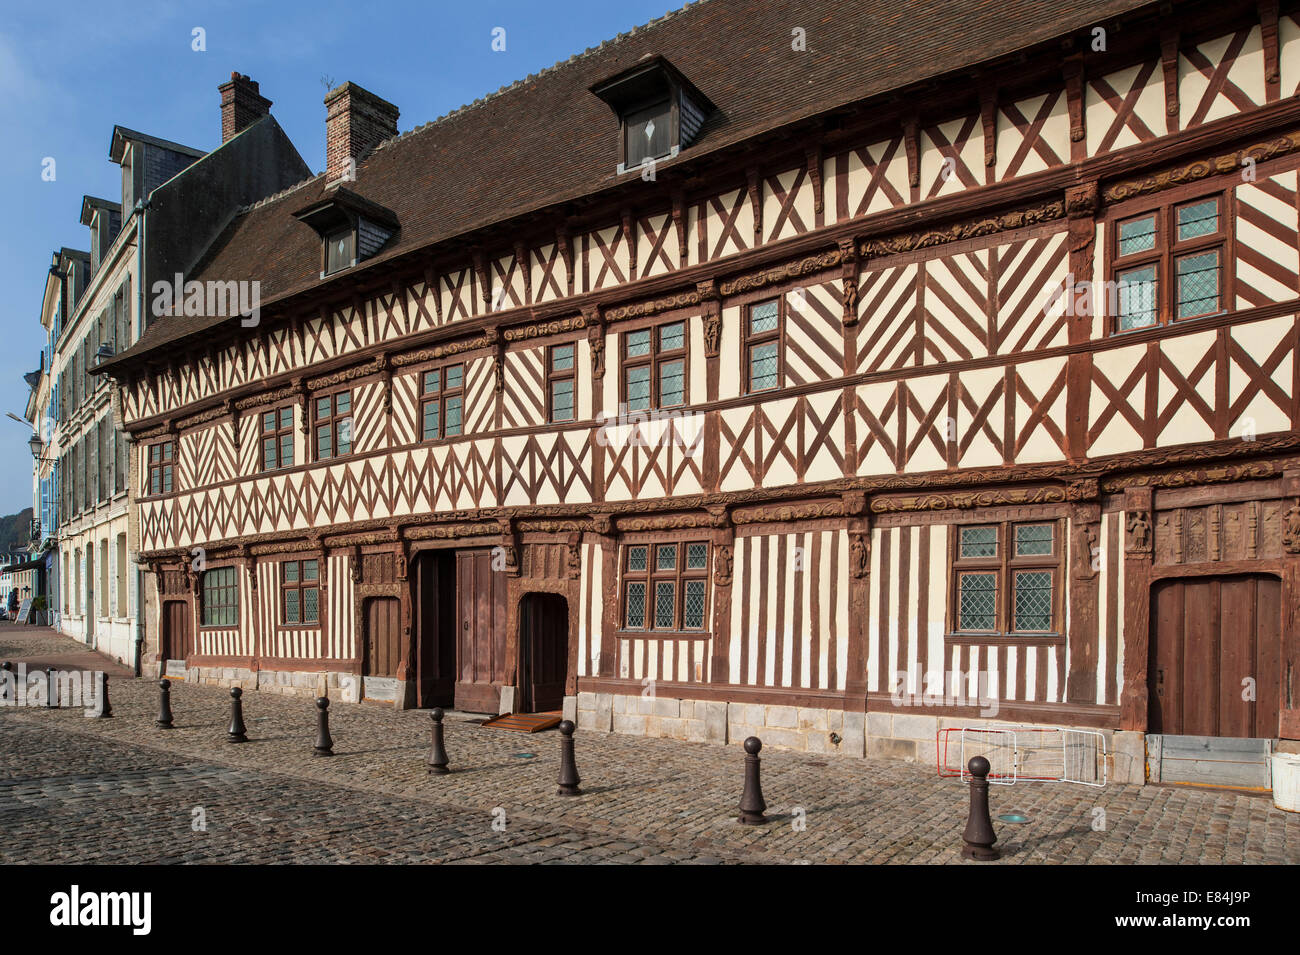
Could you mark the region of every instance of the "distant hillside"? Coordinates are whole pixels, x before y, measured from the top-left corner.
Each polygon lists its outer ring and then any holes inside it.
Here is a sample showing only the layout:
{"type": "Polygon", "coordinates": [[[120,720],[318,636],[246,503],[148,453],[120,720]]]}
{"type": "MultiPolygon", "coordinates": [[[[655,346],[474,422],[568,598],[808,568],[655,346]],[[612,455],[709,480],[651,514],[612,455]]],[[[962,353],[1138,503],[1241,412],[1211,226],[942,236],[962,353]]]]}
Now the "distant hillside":
{"type": "Polygon", "coordinates": [[[33,515],[33,509],[29,507],[17,513],[8,516],[0,517],[0,552],[9,552],[25,548],[30,541],[31,527],[31,522],[33,515]]]}

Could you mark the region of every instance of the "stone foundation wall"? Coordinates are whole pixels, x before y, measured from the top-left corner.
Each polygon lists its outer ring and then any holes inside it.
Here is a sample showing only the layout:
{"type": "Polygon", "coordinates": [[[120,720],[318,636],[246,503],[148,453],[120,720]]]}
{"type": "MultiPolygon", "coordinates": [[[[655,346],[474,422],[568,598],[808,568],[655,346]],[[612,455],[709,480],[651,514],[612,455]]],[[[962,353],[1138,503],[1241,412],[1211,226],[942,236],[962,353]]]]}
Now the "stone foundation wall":
{"type": "MultiPolygon", "coordinates": [[[[208,686],[239,687],[247,692],[253,690],[310,699],[326,696],[333,702],[356,702],[360,678],[350,674],[333,671],[296,671],[252,670],[240,667],[208,667],[197,666],[186,668],[183,672],[184,682],[208,686]]],[[[158,679],[160,668],[158,663],[147,663],[142,666],[143,675],[149,679],[158,679]]],[[[181,673],[173,672],[169,676],[180,679],[181,673]]]]}
{"type": "MultiPolygon", "coordinates": [[[[860,713],[837,710],[758,704],[689,700],[582,692],[565,700],[564,713],[582,730],[737,745],[749,736],[757,736],[769,747],[828,755],[891,758],[920,763],[937,771],[937,731],[951,727],[1006,729],[1025,724],[989,720],[943,717],[930,714],[887,712],[860,713]]],[[[1138,784],[1145,782],[1144,733],[1103,730],[1108,782],[1138,784]]]]}

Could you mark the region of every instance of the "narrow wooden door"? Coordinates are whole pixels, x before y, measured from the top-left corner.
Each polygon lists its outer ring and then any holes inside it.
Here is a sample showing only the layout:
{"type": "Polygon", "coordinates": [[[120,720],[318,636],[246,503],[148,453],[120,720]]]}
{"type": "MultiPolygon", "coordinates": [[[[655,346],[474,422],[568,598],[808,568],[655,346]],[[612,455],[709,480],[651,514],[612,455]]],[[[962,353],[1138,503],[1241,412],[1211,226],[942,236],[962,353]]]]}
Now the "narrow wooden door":
{"type": "Polygon", "coordinates": [[[366,654],[364,676],[396,677],[401,656],[401,624],[400,601],[392,596],[366,600],[365,609],[366,654]]]}
{"type": "Polygon", "coordinates": [[[526,595],[520,604],[520,655],[519,682],[523,697],[521,710],[527,712],[545,712],[562,709],[568,665],[568,602],[560,595],[535,593],[526,595]]]}
{"type": "Polygon", "coordinates": [[[1273,576],[1252,575],[1227,577],[1196,577],[1160,582],[1153,591],[1149,683],[1149,732],[1175,735],[1257,738],[1276,737],[1280,707],[1281,627],[1281,581],[1273,576]]]}
{"type": "Polygon", "coordinates": [[[506,643],[507,591],[505,569],[494,569],[492,549],[459,550],[456,556],[457,650],[456,654],[457,680],[455,690],[455,705],[458,710],[496,714],[500,704],[500,689],[507,679],[506,643]]]}
{"type": "Polygon", "coordinates": [[[192,651],[189,604],[183,601],[168,601],[164,603],[163,616],[163,626],[162,655],[164,660],[186,660],[192,651]]]}

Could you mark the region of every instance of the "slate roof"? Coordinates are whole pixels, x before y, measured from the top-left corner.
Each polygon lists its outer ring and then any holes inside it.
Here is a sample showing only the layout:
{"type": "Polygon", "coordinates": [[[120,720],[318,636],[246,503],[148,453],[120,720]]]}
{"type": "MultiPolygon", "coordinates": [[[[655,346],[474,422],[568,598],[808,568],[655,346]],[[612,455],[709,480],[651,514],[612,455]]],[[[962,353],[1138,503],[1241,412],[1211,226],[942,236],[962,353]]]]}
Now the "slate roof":
{"type": "MultiPolygon", "coordinates": [[[[656,54],[663,54],[717,106],[695,142],[674,163],[711,153],[802,119],[1011,54],[1089,28],[1119,14],[1154,5],[1146,0],[1106,0],[1085,4],[1061,0],[700,0],[382,144],[360,163],[351,190],[396,212],[401,232],[377,256],[331,278],[346,277],[371,264],[438,243],[521,214],[596,193],[636,174],[615,175],[621,149],[617,117],[589,88],[656,54]],[[806,29],[806,52],[792,51],[791,30],[806,29]]],[[[261,305],[320,286],[320,238],[291,214],[326,195],[326,177],[322,174],[238,214],[188,278],[261,281],[261,305]]],[[[136,345],[105,364],[105,368],[230,320],[179,316],[155,321],[136,345]]]]}

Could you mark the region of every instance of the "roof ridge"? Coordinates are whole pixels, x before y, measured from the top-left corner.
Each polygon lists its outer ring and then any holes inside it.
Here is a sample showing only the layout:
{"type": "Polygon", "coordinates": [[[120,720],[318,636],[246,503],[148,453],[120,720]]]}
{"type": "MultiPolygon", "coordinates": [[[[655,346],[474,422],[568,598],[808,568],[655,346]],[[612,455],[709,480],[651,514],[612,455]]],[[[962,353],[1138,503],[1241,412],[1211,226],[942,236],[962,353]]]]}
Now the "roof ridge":
{"type": "Polygon", "coordinates": [[[237,209],[235,213],[236,218],[260,207],[279,200],[321,178],[326,175],[326,171],[322,171],[288,187],[280,191],[264,197],[254,202],[237,209]]]}
{"type": "Polygon", "coordinates": [[[668,11],[661,16],[639,25],[577,53],[515,81],[431,120],[416,126],[409,130],[382,141],[375,146],[372,153],[396,143],[439,124],[481,107],[507,93],[577,62],[610,46],[657,26],[681,14],[687,10],[708,2],[708,0],[686,0],[681,7],[668,11]]]}

